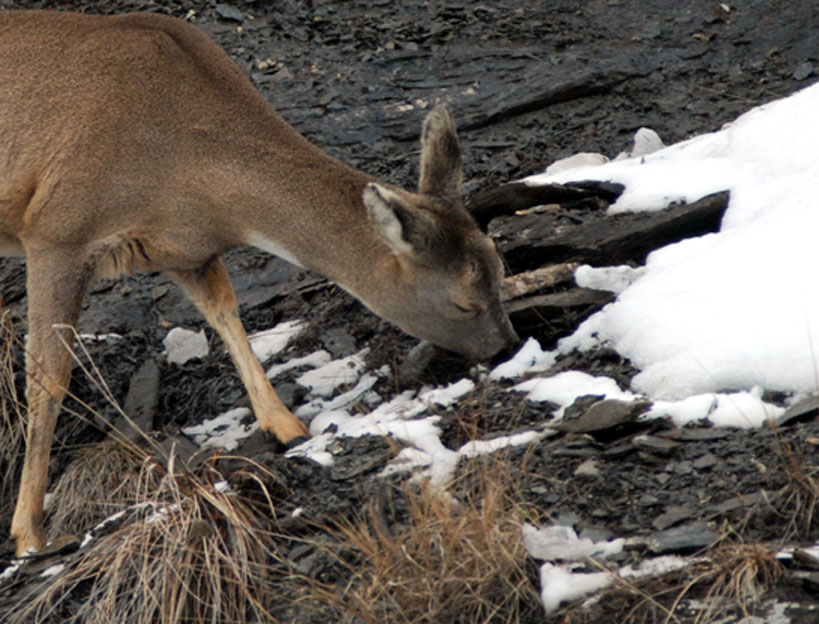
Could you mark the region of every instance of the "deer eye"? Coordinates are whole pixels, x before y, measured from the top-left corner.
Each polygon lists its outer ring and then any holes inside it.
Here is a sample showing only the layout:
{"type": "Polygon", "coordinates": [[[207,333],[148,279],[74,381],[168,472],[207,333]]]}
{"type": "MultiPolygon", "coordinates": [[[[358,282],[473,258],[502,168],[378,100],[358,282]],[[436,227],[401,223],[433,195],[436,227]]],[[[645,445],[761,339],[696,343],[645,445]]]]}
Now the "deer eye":
{"type": "Polygon", "coordinates": [[[479,315],[481,310],[475,306],[463,304],[464,303],[453,302],[456,309],[466,318],[471,318],[475,317],[479,315]]]}

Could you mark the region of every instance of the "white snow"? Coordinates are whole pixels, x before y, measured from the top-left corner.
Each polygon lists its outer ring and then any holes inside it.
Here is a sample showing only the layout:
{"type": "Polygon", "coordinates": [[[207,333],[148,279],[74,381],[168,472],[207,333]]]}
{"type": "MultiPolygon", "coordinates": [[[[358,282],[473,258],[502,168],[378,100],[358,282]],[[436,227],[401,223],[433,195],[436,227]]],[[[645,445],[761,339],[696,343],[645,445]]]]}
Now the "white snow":
{"type": "Polygon", "coordinates": [[[42,577],[49,577],[57,575],[61,573],[65,568],[65,564],[54,564],[45,569],[40,575],[42,577]]]}
{"type": "Polygon", "coordinates": [[[356,385],[351,389],[331,399],[315,398],[302,405],[294,411],[295,415],[300,418],[308,418],[314,416],[320,412],[337,410],[349,407],[353,403],[361,398],[374,386],[378,379],[375,375],[366,374],[361,376],[356,385]]]}
{"type": "MultiPolygon", "coordinates": [[[[693,201],[716,191],[731,190],[730,203],[719,233],[682,241],[649,254],[644,273],[620,293],[616,301],[586,321],[577,333],[560,343],[561,352],[607,343],[641,369],[631,388],[654,399],[679,399],[710,392],[759,388],[790,392],[813,392],[819,384],[819,290],[813,284],[813,268],[819,265],[819,246],[814,241],[819,223],[819,123],[815,123],[819,100],[819,85],[811,86],[787,98],[754,109],[716,133],[706,134],[641,157],[528,178],[530,184],[602,179],[625,184],[626,190],[610,211],[658,210],[672,201],[693,201]]],[[[613,277],[611,290],[618,291],[617,277],[613,277]]]]}
{"type": "Polygon", "coordinates": [[[625,579],[636,579],[648,577],[658,576],[679,570],[701,559],[693,560],[688,559],[675,555],[665,555],[643,560],[636,569],[630,565],[626,565],[619,570],[619,575],[625,579]]]}
{"type": "Polygon", "coordinates": [[[364,359],[369,351],[366,347],[354,355],[332,361],[320,367],[305,373],[296,379],[297,383],[310,389],[311,395],[326,397],[331,395],[337,387],[355,382],[364,369],[364,359]]]}
{"type": "Polygon", "coordinates": [[[213,418],[205,421],[201,424],[188,427],[182,429],[183,433],[193,438],[194,442],[204,448],[223,448],[227,450],[233,450],[237,448],[240,441],[248,437],[260,427],[255,419],[246,418],[251,415],[251,410],[243,407],[232,409],[213,418]]]}
{"type": "Polygon", "coordinates": [[[258,359],[263,363],[270,359],[284,349],[293,338],[303,329],[305,325],[304,321],[298,319],[280,323],[271,329],[256,333],[249,336],[251,348],[258,359]]]}
{"type": "Polygon", "coordinates": [[[621,266],[597,268],[586,265],[581,265],[575,271],[574,278],[579,287],[620,293],[645,273],[645,267],[634,268],[626,265],[621,266]]]}
{"type": "Polygon", "coordinates": [[[90,333],[82,333],[78,335],[82,341],[91,342],[105,342],[121,340],[123,339],[122,335],[115,333],[92,334],[90,333]]]}
{"type": "Polygon", "coordinates": [[[595,377],[581,371],[567,371],[548,377],[539,377],[531,379],[516,385],[513,390],[527,392],[527,399],[536,402],[549,402],[557,404],[559,408],[554,415],[556,419],[562,418],[565,408],[569,407],[578,397],[588,395],[597,395],[602,398],[629,401],[635,398],[634,394],[621,390],[614,380],[605,376],[595,377]]]}
{"type": "Polygon", "coordinates": [[[443,407],[448,407],[465,395],[471,392],[475,387],[474,382],[468,379],[462,379],[443,388],[435,388],[424,391],[419,395],[419,399],[430,406],[434,404],[443,407]]]}
{"type": "Polygon", "coordinates": [[[579,538],[572,527],[558,524],[539,528],[527,523],[521,529],[523,544],[530,556],[545,562],[540,567],[541,597],[547,616],[557,610],[562,603],[585,597],[608,587],[617,579],[635,579],[663,575],[705,560],[701,558],[684,558],[677,556],[659,556],[642,561],[637,568],[627,565],[617,570],[603,568],[604,560],[623,551],[626,541],[622,538],[596,542],[588,538],[579,538]],[[584,562],[591,559],[595,562],[594,566],[583,565],[576,562],[584,562]],[[590,567],[601,571],[587,571],[590,567]]]}
{"type": "Polygon", "coordinates": [[[180,327],[175,327],[169,331],[163,341],[165,347],[167,360],[170,363],[181,365],[196,357],[201,359],[207,356],[209,352],[208,342],[204,330],[196,332],[180,327]]]}
{"type": "Polygon", "coordinates": [[[763,402],[761,388],[756,387],[751,390],[727,394],[715,393],[698,394],[678,401],[655,401],[651,408],[642,418],[670,417],[677,426],[681,426],[698,421],[707,421],[716,426],[739,428],[757,427],[767,423],[775,423],[785,412],[785,408],[763,402]]]}
{"type": "Polygon", "coordinates": [[[557,525],[539,528],[527,523],[522,527],[523,543],[529,554],[534,558],[546,561],[575,561],[586,558],[603,558],[622,552],[625,540],[620,538],[606,542],[595,542],[588,538],[579,538],[573,528],[569,526],[557,525]]]}
{"type": "Polygon", "coordinates": [[[525,431],[516,434],[501,436],[487,440],[474,440],[466,443],[457,450],[459,457],[474,457],[492,453],[508,447],[519,446],[528,444],[546,436],[547,432],[525,431]]]}
{"type": "Polygon", "coordinates": [[[495,380],[519,377],[528,372],[536,372],[546,370],[555,363],[556,355],[551,352],[544,352],[536,339],[530,337],[511,359],[496,366],[489,374],[489,380],[495,380]]]}
{"type": "Polygon", "coordinates": [[[615,578],[610,572],[576,573],[567,566],[560,566],[545,562],[540,568],[541,598],[547,615],[553,614],[563,602],[575,600],[606,588],[614,582],[615,578]]]}
{"type": "Polygon", "coordinates": [[[316,368],[329,363],[332,359],[331,355],[325,350],[319,350],[302,357],[294,358],[280,364],[275,365],[268,369],[266,374],[269,379],[273,379],[286,372],[298,368],[307,367],[316,368]]]}
{"type": "Polygon", "coordinates": [[[24,558],[19,558],[21,559],[16,559],[0,573],[0,580],[6,580],[12,578],[17,571],[21,568],[25,560],[24,558]]]}

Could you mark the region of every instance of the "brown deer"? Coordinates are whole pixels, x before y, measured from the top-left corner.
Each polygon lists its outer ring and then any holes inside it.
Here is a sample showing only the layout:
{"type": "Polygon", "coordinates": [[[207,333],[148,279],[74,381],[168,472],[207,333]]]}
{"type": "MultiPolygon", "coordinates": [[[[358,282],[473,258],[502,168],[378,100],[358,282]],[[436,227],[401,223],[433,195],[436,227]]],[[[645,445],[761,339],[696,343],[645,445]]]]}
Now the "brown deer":
{"type": "Polygon", "coordinates": [[[423,122],[419,190],[415,194],[384,184],[324,154],[295,131],[267,103],[224,51],[192,24],[153,13],[109,17],[38,11],[0,11],[0,255],[26,255],[28,304],[27,387],[28,415],[27,448],[12,529],[19,554],[44,546],[43,509],[52,436],[71,370],[71,327],[76,326],[84,292],[97,279],[138,271],[164,271],[182,288],[221,337],[248,392],[254,412],[262,428],[286,444],[308,433],[305,425],[282,404],[249,347],[229,277],[219,255],[237,245],[253,245],[327,277],[360,299],[367,307],[412,335],[475,358],[488,358],[518,339],[498,299],[503,267],[493,246],[460,204],[461,163],[454,123],[446,108],[435,108],[423,122]]]}

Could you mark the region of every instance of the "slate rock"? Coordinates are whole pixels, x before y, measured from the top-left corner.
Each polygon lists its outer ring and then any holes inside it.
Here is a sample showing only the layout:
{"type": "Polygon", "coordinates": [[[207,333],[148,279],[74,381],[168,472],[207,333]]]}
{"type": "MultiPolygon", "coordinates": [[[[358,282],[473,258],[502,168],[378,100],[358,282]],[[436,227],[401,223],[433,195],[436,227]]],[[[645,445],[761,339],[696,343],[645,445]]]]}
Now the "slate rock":
{"type": "Polygon", "coordinates": [[[644,413],[650,405],[648,402],[641,401],[629,402],[612,399],[597,401],[585,410],[578,418],[566,418],[555,424],[554,428],[566,432],[587,433],[611,429],[635,422],[640,414],[644,413]]]}
{"type": "Polygon", "coordinates": [[[655,528],[662,531],[667,529],[683,521],[696,517],[697,513],[692,507],[686,506],[669,506],[664,513],[657,517],[652,523],[655,528]]]}
{"type": "Polygon", "coordinates": [[[215,10],[218,16],[222,19],[243,23],[244,21],[244,17],[240,10],[230,5],[222,3],[215,6],[215,10]]]}
{"type": "Polygon", "coordinates": [[[112,423],[113,428],[129,435],[139,434],[139,432],[150,432],[154,426],[154,417],[158,402],[159,390],[159,368],[155,361],[150,358],[143,363],[132,377],[124,403],[124,410],[133,423],[133,425],[120,416],[112,423]],[[135,425],[138,430],[133,430],[135,425]]]}
{"type": "Polygon", "coordinates": [[[801,81],[806,79],[810,77],[814,74],[814,69],[813,65],[809,62],[804,62],[797,66],[792,75],[795,80],[801,81]]]}
{"type": "Polygon", "coordinates": [[[679,527],[657,532],[648,537],[647,543],[648,549],[657,554],[677,552],[686,552],[707,547],[723,537],[720,533],[712,529],[706,521],[697,521],[679,527]]]}
{"type": "Polygon", "coordinates": [[[597,479],[602,475],[598,462],[593,459],[587,459],[578,466],[573,473],[575,477],[591,479],[597,479]]]}

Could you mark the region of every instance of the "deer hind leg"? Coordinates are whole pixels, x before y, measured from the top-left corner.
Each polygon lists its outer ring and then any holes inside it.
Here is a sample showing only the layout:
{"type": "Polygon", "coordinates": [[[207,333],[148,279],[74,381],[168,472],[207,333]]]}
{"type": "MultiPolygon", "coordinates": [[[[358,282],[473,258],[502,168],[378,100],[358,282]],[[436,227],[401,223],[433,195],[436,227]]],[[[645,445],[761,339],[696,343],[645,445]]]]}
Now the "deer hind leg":
{"type": "Polygon", "coordinates": [[[231,282],[225,266],[219,258],[214,258],[198,269],[185,271],[176,270],[167,272],[180,286],[188,297],[195,303],[210,325],[217,331],[224,343],[248,392],[253,410],[262,429],[272,434],[282,442],[287,443],[298,437],[309,435],[306,426],[291,413],[278,397],[266,376],[260,363],[252,351],[246,334],[238,314],[238,308],[231,282]]]}
{"type": "Polygon", "coordinates": [[[45,542],[43,523],[43,500],[47,487],[50,451],[57,418],[70,378],[72,356],[68,346],[72,344],[73,334],[70,329],[53,327],[57,325],[76,326],[86,282],[82,266],[77,258],[70,253],[40,252],[29,252],[27,280],[29,332],[26,356],[28,418],[25,455],[17,502],[10,531],[16,542],[18,556],[30,549],[41,549],[45,542]]]}

